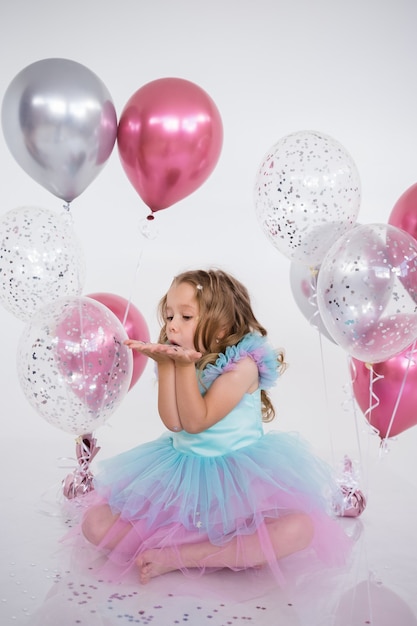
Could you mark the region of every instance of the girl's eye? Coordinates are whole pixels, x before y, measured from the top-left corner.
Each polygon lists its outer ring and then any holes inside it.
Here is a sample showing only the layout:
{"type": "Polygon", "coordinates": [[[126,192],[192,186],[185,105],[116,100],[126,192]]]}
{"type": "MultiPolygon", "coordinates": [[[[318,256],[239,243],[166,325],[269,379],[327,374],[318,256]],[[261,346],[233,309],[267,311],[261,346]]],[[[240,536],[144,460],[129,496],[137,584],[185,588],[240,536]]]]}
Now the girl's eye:
{"type": "MultiPolygon", "coordinates": [[[[193,318],[193,316],[191,315],[182,315],[182,319],[186,321],[192,320],[193,318]]],[[[166,322],[169,322],[173,320],[174,316],[172,315],[166,315],[166,322]]]]}

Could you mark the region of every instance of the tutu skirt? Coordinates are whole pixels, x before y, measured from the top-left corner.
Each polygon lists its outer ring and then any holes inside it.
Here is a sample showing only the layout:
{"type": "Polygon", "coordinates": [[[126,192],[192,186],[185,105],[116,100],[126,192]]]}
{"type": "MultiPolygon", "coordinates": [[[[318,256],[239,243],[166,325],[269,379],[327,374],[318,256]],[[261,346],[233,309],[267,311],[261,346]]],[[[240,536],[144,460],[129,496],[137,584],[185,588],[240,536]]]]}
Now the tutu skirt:
{"type": "Polygon", "coordinates": [[[272,431],[261,437],[254,443],[220,456],[204,456],[175,450],[172,436],[168,433],[103,462],[94,482],[95,489],[89,495],[88,508],[106,503],[119,518],[97,548],[106,553],[105,570],[110,579],[119,579],[132,568],[144,550],[168,548],[177,556],[176,568],[193,576],[205,570],[204,566],[188,570],[181,558],[180,546],[208,541],[217,552],[231,541],[236,541],[240,564],[231,570],[251,567],[250,555],[245,563],[245,537],[256,533],[266,561],[280,584],[284,582],[282,570],[273,550],[268,531],[268,524],[272,521],[294,512],[304,512],[310,516],[314,527],[314,536],[308,551],[327,566],[339,566],[345,564],[350,548],[350,542],[338,520],[334,518],[333,507],[338,497],[338,489],[329,466],[312,453],[307,443],[298,434],[272,431]]]}

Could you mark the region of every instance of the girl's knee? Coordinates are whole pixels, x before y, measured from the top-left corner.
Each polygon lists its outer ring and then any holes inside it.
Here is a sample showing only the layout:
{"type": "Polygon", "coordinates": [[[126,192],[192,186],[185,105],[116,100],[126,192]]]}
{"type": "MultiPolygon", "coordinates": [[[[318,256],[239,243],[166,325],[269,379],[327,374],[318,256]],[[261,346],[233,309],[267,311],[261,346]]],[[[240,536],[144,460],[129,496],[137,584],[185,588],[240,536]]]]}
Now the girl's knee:
{"type": "Polygon", "coordinates": [[[112,513],[108,505],[98,505],[88,510],[85,514],[81,526],[82,532],[85,538],[91,543],[95,545],[100,544],[104,537],[111,527],[115,520],[115,516],[112,513]]]}
{"type": "Polygon", "coordinates": [[[293,536],[295,541],[299,543],[299,549],[303,549],[308,547],[313,539],[314,533],[314,526],[313,522],[311,518],[308,514],[302,513],[298,513],[294,515],[293,524],[293,536]]]}
{"type": "Polygon", "coordinates": [[[272,533],[277,546],[282,550],[284,545],[289,554],[293,552],[301,550],[308,547],[313,539],[314,531],[314,526],[311,517],[304,513],[300,512],[286,515],[276,520],[272,523],[272,533]]]}

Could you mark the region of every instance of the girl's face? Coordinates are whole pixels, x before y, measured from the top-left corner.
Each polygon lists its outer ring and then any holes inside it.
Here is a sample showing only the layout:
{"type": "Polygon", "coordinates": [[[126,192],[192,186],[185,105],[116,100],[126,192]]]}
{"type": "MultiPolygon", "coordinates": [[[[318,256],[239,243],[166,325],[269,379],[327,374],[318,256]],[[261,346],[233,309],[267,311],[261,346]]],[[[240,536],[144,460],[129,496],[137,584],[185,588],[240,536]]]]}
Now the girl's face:
{"type": "Polygon", "coordinates": [[[166,307],[166,333],[168,340],[171,344],[180,346],[185,349],[194,349],[194,337],[198,321],[199,309],[194,287],[188,283],[184,282],[179,284],[175,284],[171,286],[167,294],[166,307]]]}

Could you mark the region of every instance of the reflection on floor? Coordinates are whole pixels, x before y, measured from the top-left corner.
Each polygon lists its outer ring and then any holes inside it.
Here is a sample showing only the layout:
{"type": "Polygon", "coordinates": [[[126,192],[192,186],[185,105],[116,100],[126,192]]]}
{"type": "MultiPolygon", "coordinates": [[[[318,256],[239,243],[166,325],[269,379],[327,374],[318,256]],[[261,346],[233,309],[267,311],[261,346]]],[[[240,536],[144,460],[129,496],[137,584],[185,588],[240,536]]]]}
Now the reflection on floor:
{"type": "Polygon", "coordinates": [[[381,467],[365,512],[361,518],[341,521],[356,543],[354,558],[348,572],[317,576],[286,589],[271,588],[265,574],[260,572],[255,579],[246,573],[218,572],[191,582],[179,573],[172,573],[151,581],[147,586],[140,586],[133,577],[122,585],[111,585],[92,576],[62,548],[60,539],[72,523],[73,512],[62,494],[61,481],[68,473],[51,451],[39,454],[40,443],[8,441],[1,449],[3,465],[3,494],[1,584],[0,616],[2,625],[15,624],[22,626],[112,626],[130,624],[161,626],[180,624],[220,626],[276,625],[293,626],[356,626],[370,624],[374,626],[417,626],[417,543],[415,539],[415,523],[417,519],[417,497],[415,485],[397,477],[390,467],[381,467]]]}

